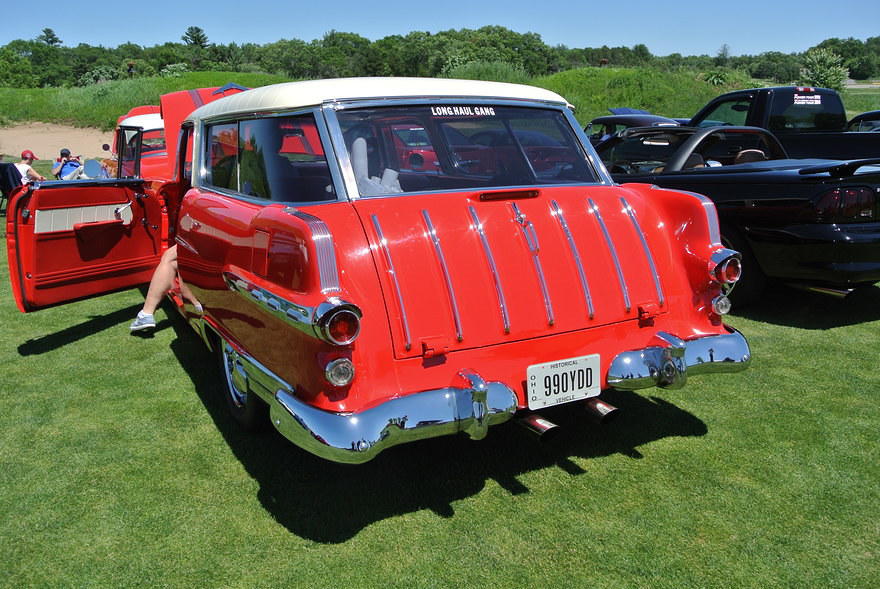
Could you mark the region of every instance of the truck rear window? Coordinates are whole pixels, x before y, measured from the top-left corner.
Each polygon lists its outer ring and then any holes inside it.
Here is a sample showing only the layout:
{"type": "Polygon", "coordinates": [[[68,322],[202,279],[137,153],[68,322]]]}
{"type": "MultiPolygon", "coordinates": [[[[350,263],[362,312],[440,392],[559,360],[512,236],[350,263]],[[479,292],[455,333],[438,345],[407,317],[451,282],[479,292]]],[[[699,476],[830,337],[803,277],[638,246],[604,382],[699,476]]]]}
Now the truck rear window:
{"type": "Polygon", "coordinates": [[[772,98],[769,113],[768,126],[771,131],[778,131],[782,130],[807,132],[824,131],[842,131],[846,123],[845,111],[838,95],[799,89],[791,93],[775,93],[772,98]]]}

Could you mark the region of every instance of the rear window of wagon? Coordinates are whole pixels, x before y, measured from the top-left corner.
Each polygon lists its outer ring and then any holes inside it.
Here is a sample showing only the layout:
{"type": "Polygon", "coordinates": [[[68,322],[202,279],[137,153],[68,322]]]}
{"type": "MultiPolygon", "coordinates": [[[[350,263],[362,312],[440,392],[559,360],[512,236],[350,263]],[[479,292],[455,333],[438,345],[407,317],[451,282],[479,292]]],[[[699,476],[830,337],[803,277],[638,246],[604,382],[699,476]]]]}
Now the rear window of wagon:
{"type": "Polygon", "coordinates": [[[373,196],[407,192],[582,183],[593,183],[599,181],[577,137],[563,114],[559,110],[538,108],[437,103],[431,105],[340,110],[337,114],[360,196],[373,196]]]}

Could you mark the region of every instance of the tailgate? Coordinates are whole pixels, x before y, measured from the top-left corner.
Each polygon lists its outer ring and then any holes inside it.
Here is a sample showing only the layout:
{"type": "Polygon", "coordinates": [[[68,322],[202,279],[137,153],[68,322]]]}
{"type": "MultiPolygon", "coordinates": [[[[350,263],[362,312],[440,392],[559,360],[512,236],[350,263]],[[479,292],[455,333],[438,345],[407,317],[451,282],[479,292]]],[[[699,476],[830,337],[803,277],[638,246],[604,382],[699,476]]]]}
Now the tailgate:
{"type": "Polygon", "coordinates": [[[633,210],[626,199],[627,191],[618,187],[550,187],[539,190],[515,190],[497,194],[463,193],[419,195],[359,200],[353,203],[364,227],[384,295],[396,358],[426,356],[545,336],[644,317],[664,311],[663,285],[658,272],[670,266],[669,245],[659,231],[644,232],[644,228],[661,225],[652,210],[633,210]]]}

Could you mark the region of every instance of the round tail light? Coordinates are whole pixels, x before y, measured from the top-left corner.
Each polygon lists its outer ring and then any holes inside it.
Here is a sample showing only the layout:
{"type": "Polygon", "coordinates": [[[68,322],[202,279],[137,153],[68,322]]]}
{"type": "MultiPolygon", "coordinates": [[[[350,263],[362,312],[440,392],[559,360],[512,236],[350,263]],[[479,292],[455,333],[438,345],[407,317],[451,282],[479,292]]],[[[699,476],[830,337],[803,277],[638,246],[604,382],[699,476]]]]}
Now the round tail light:
{"type": "Polygon", "coordinates": [[[712,306],[713,312],[719,315],[725,315],[729,313],[732,308],[732,304],[729,298],[725,295],[721,295],[712,299],[712,306]]]}
{"type": "Polygon", "coordinates": [[[322,322],[322,331],[326,340],[336,345],[342,346],[350,344],[358,337],[360,329],[360,316],[349,308],[341,308],[330,312],[322,322]]]}
{"type": "Polygon", "coordinates": [[[736,256],[730,256],[715,266],[713,273],[714,279],[723,284],[731,284],[737,282],[740,278],[742,274],[742,267],[740,258],[736,256]]]}
{"type": "Polygon", "coordinates": [[[338,358],[329,362],[325,368],[325,376],[328,382],[334,386],[341,387],[349,385],[352,381],[355,375],[355,371],[352,361],[347,358],[338,358]]]}

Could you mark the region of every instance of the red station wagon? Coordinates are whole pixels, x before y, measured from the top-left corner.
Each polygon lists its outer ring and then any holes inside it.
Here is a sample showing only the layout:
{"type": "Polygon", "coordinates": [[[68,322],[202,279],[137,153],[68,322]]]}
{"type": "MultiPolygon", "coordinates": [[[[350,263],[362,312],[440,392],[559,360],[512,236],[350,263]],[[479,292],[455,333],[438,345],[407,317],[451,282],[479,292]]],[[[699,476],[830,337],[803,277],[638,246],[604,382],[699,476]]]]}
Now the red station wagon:
{"type": "Polygon", "coordinates": [[[683,386],[689,375],[743,370],[751,359],[746,339],[721,321],[730,304],[722,290],[739,279],[740,255],[721,246],[715,207],[700,195],[641,185],[615,186],[562,97],[543,88],[460,80],[367,78],[286,83],[243,92],[203,105],[186,118],[175,142],[177,178],[167,182],[131,178],[38,184],[20,189],[9,204],[7,240],[13,288],[20,310],[28,311],[146,282],[167,245],[177,243],[180,278],[202,303],[201,312],[175,292],[169,293],[180,311],[217,354],[232,415],[247,428],[266,418],[288,439],[311,453],[338,462],[359,463],[396,444],[459,432],[480,440],[491,426],[515,417],[538,432],[553,426],[536,413],[559,404],[603,414],[614,409],[599,399],[602,390],[683,386]]]}

